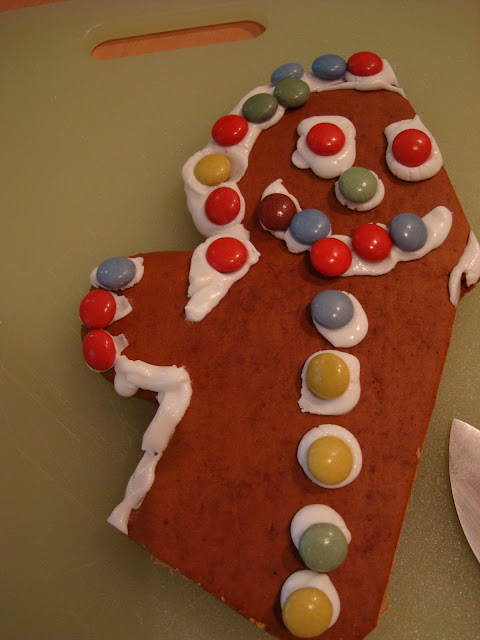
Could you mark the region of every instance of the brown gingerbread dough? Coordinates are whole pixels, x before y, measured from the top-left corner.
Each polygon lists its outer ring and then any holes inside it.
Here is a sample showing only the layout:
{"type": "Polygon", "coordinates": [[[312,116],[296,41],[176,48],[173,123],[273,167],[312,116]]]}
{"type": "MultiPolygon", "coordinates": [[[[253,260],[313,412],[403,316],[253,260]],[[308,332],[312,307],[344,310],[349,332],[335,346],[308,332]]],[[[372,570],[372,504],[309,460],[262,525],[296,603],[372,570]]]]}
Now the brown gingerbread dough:
{"type": "Polygon", "coordinates": [[[238,185],[246,201],[245,225],[262,257],[203,320],[195,324],[184,319],[191,252],[163,252],[144,255],[145,273],[140,283],[124,292],[134,312],[107,328],[112,335],[124,333],[130,341],[124,355],[153,364],[185,366],[192,380],[193,400],[157,466],[155,480],[143,503],[130,517],[129,536],[161,560],[282,640],[293,638],[282,623],[279,596],[283,582],[294,571],[305,568],[288,532],[291,520],[300,507],[321,502],[334,508],[344,519],[353,536],[345,562],[329,575],[339,594],[342,609],[337,623],[322,636],[323,640],[364,638],[377,624],[421,449],[432,413],[455,314],[447,291],[448,276],[465,248],[470,229],[444,169],[430,179],[410,184],[394,177],[386,167],[384,128],[394,122],[415,116],[409,101],[391,91],[336,90],[312,95],[304,107],[287,112],[280,122],[260,135],[250,155],[249,168],[238,185]],[[453,211],[453,226],[444,244],[420,260],[397,265],[389,274],[377,277],[324,278],[311,268],[307,254],[290,254],[284,243],[262,229],[254,213],[264,188],[279,177],[304,208],[319,208],[330,217],[333,233],[350,235],[358,225],[369,222],[389,224],[394,215],[408,211],[422,216],[440,204],[453,211]],[[300,373],[305,360],[316,351],[333,347],[314,329],[309,310],[312,298],[324,288],[336,288],[352,293],[362,303],[369,320],[369,333],[359,345],[347,350],[360,360],[361,398],[356,407],[344,416],[317,416],[299,411],[300,373]],[[372,169],[384,182],[386,195],[379,207],[364,213],[352,212],[338,203],[333,192],[334,180],[321,180],[309,170],[296,169],[290,160],[297,141],[296,126],[302,119],[315,115],[344,115],[357,127],[357,165],[372,169]],[[334,422],[354,433],[363,452],[363,468],[357,480],[339,490],[322,489],[307,478],[296,460],[297,445],[306,432],[319,424],[334,422]]]}

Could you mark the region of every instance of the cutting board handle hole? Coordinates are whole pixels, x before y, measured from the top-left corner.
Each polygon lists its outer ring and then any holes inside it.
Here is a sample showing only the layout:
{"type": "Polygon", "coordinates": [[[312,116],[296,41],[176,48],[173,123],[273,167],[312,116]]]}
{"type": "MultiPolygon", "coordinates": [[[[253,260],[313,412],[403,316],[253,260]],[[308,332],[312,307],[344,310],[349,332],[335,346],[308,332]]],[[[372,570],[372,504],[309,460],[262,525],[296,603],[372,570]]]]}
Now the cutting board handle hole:
{"type": "Polygon", "coordinates": [[[109,59],[155,52],[201,46],[208,44],[223,43],[256,38],[265,32],[265,27],[257,21],[241,21],[156,33],[108,40],[96,46],[90,54],[97,59],[109,59]]]}

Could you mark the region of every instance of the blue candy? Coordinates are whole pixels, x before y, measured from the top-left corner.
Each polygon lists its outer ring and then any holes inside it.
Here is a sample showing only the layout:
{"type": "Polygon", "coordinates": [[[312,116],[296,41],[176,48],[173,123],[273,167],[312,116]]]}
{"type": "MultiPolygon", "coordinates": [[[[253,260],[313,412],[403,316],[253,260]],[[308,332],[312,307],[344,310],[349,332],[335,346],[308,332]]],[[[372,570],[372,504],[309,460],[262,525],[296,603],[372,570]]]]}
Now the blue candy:
{"type": "Polygon", "coordinates": [[[315,59],[312,64],[312,73],[319,78],[325,80],[332,80],[340,78],[344,75],[347,69],[347,62],[340,56],[333,54],[325,54],[315,59]]]}
{"type": "Polygon", "coordinates": [[[133,261],[128,258],[122,257],[115,257],[108,259],[101,263],[97,269],[96,277],[98,282],[103,288],[111,290],[116,290],[126,286],[132,281],[136,274],[136,267],[133,261]]]}
{"type": "Polygon", "coordinates": [[[322,211],[315,209],[305,209],[295,214],[291,221],[289,228],[294,239],[298,242],[305,245],[312,245],[318,240],[327,237],[330,232],[331,227],[329,219],[322,211]]]}
{"type": "Polygon", "coordinates": [[[316,295],[311,302],[311,311],[313,320],[319,325],[328,329],[339,329],[345,326],[352,320],[354,313],[353,303],[348,295],[341,291],[335,290],[324,290],[316,295]]]}
{"type": "Polygon", "coordinates": [[[428,233],[427,228],[423,220],[415,214],[409,213],[403,213],[397,215],[392,219],[389,232],[393,243],[402,250],[410,252],[415,251],[423,247],[427,241],[428,233]]]}
{"type": "Polygon", "coordinates": [[[298,63],[286,63],[275,69],[271,75],[271,84],[276,85],[282,80],[289,78],[301,78],[304,72],[302,65],[298,63]]]}

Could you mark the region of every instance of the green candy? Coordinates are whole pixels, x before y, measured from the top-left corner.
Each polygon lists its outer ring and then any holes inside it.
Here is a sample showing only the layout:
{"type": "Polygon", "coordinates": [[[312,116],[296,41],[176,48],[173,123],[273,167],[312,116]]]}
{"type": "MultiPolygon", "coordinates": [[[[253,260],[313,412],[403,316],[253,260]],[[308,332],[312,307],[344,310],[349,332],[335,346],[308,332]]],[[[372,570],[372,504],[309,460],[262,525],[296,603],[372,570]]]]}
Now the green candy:
{"type": "Polygon", "coordinates": [[[296,108],[305,104],[309,98],[310,94],[310,88],[304,81],[298,78],[293,77],[282,80],[275,86],[274,95],[280,104],[286,108],[296,108]]]}
{"type": "Polygon", "coordinates": [[[248,121],[254,123],[263,123],[270,119],[275,113],[278,107],[278,101],[273,95],[266,93],[259,93],[252,96],[246,100],[242,107],[242,116],[248,121]]]}
{"type": "Polygon", "coordinates": [[[333,570],[341,564],[346,556],[348,548],[348,543],[343,533],[337,526],[330,523],[318,523],[307,528],[301,537],[298,548],[301,557],[306,566],[313,571],[322,572],[328,572],[333,570]]]}
{"type": "Polygon", "coordinates": [[[359,167],[352,167],[341,174],[338,181],[338,185],[340,192],[344,197],[352,202],[359,203],[363,203],[373,198],[377,190],[377,179],[373,173],[367,169],[359,167]]]}

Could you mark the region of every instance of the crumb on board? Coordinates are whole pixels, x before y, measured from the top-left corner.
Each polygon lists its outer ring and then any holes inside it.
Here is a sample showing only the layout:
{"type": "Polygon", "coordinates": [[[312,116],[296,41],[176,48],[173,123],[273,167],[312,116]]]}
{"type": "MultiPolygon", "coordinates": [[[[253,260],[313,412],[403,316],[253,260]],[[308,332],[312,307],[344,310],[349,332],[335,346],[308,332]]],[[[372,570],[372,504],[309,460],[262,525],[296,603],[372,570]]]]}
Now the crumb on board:
{"type": "Polygon", "coordinates": [[[263,630],[267,627],[266,626],[264,623],[259,622],[253,618],[249,618],[249,621],[254,624],[258,627],[263,630]]]}

